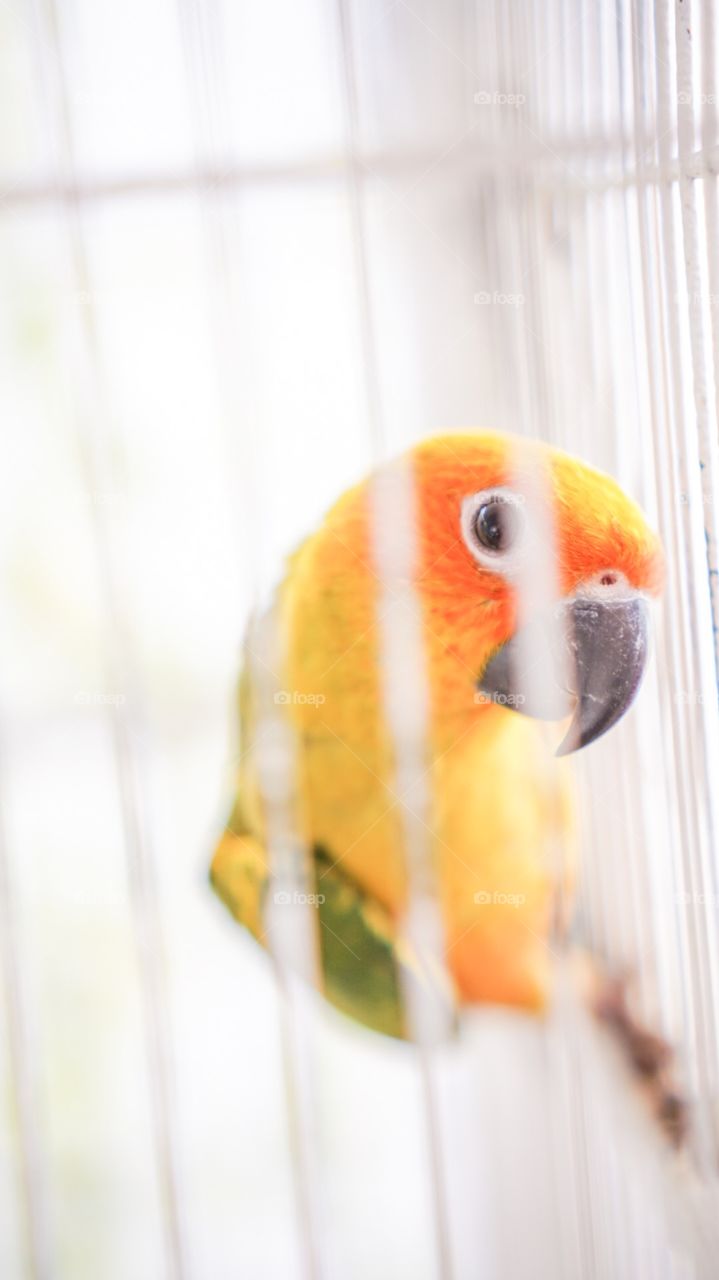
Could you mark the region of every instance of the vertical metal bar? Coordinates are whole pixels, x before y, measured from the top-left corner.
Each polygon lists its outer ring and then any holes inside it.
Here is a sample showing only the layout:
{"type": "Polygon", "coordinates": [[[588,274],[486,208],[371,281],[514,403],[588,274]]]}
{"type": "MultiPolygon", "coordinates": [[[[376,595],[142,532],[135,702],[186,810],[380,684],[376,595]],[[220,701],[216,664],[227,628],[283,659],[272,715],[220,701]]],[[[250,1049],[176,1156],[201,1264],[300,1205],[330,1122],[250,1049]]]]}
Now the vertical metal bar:
{"type": "MultiPolygon", "coordinates": [[[[691,545],[678,514],[680,494],[686,492],[683,456],[676,437],[682,410],[679,393],[681,382],[680,343],[675,306],[677,287],[670,181],[666,166],[671,146],[668,13],[663,0],[657,0],[653,67],[656,75],[657,113],[653,129],[660,168],[658,191],[650,193],[640,180],[650,154],[647,148],[646,111],[653,103],[648,76],[648,60],[644,52],[646,37],[644,3],[636,0],[632,8],[631,42],[634,71],[634,125],[637,159],[639,232],[642,266],[647,349],[654,373],[650,380],[657,490],[664,532],[668,539],[670,584],[677,593],[673,607],[664,604],[667,679],[677,788],[677,809],[681,834],[679,849],[687,883],[695,884],[701,880],[698,874],[701,839],[701,814],[697,786],[707,762],[697,754],[697,743],[687,729],[687,716],[680,714],[673,680],[681,679],[684,686],[696,687],[687,623],[696,616],[691,545]],[[653,256],[660,244],[662,251],[660,275],[653,256]]],[[[689,1052],[686,1061],[700,1110],[694,1137],[710,1134],[712,1128],[702,1121],[702,1111],[707,1106],[706,931],[689,928],[686,933],[686,961],[682,981],[682,1004],[686,1008],[689,1052]]]]}
{"type": "MultiPolygon", "coordinates": [[[[711,310],[711,298],[705,298],[707,277],[701,257],[696,182],[688,173],[688,165],[695,147],[694,110],[695,97],[692,50],[695,37],[695,7],[691,0],[675,0],[676,91],[677,95],[679,178],[693,388],[698,440],[698,457],[709,593],[711,608],[716,683],[719,690],[719,558],[716,523],[719,506],[719,447],[715,406],[716,387],[707,364],[704,325],[705,309],[711,310]]],[[[702,103],[702,140],[713,138],[711,103],[702,103]]],[[[709,44],[714,35],[703,31],[703,81],[711,80],[709,44]]],[[[708,175],[702,182],[714,192],[714,213],[716,216],[716,179],[708,175]]],[[[714,245],[714,266],[718,249],[714,245]]],[[[709,196],[710,213],[713,199],[709,196]]]]}
{"type": "MultiPolygon", "coordinates": [[[[648,377],[655,483],[662,528],[669,547],[670,592],[677,573],[681,615],[686,607],[681,559],[677,561],[679,535],[676,512],[676,493],[671,491],[666,442],[669,431],[667,420],[670,410],[666,339],[664,335],[663,316],[652,250],[659,233],[655,196],[642,182],[643,172],[649,160],[645,111],[654,106],[650,91],[644,7],[634,6],[627,32],[632,68],[634,154],[637,188],[637,221],[642,271],[644,338],[649,366],[648,377]]],[[[664,606],[664,624],[658,638],[660,663],[669,680],[682,669],[681,621],[676,609],[664,606]]],[[[681,865],[683,851],[688,850],[691,838],[689,805],[684,789],[680,788],[675,807],[679,829],[675,852],[675,865],[681,865]]],[[[668,707],[674,761],[683,759],[686,745],[676,702],[669,690],[668,707]]],[[[693,991],[687,967],[682,970],[682,1006],[685,1010],[685,1029],[689,1035],[693,1013],[693,991]]],[[[686,966],[689,958],[689,941],[685,937],[681,955],[686,966]]],[[[618,36],[626,34],[619,19],[618,36]]]]}
{"type": "MultiPolygon", "coordinates": [[[[615,884],[625,865],[631,874],[631,904],[630,961],[637,967],[637,998],[642,1015],[650,1022],[663,1012],[662,1026],[671,1034],[666,1020],[668,939],[658,928],[657,908],[664,909],[668,900],[656,864],[666,865],[674,850],[667,837],[672,829],[669,815],[662,823],[642,783],[644,764],[653,752],[663,777],[670,777],[665,744],[666,734],[655,730],[661,707],[649,708],[654,688],[646,688],[643,713],[629,718],[624,730],[630,754],[629,769],[619,763],[617,783],[622,793],[622,812],[631,828],[621,865],[613,858],[612,869],[615,884]],[[658,1002],[652,997],[655,986],[659,987],[658,1002]]],[[[599,233],[605,258],[599,270],[610,292],[609,309],[605,323],[611,328],[615,317],[629,312],[631,347],[626,361],[615,343],[609,346],[609,373],[612,391],[609,434],[620,480],[633,486],[646,509],[655,506],[652,481],[654,468],[653,445],[647,427],[644,402],[639,389],[635,308],[626,305],[632,297],[631,258],[628,242],[627,192],[607,190],[602,195],[599,233]],[[613,283],[621,278],[617,266],[626,264],[628,278],[620,293],[613,283]],[[622,446],[631,424],[634,431],[631,447],[622,446]]],[[[609,145],[612,117],[618,120],[621,162],[626,170],[627,98],[620,48],[612,44],[617,64],[616,82],[607,63],[606,23],[601,23],[598,34],[603,63],[599,99],[605,124],[603,132],[609,145]]],[[[601,170],[609,176],[610,155],[608,150],[601,170]]]]}
{"type": "MultiPolygon", "coordinates": [[[[426,820],[428,800],[424,783],[427,723],[423,716],[417,719],[417,708],[423,706],[426,683],[420,613],[413,586],[415,517],[412,474],[402,467],[390,474],[379,475],[372,494],[375,563],[385,601],[392,600],[392,609],[384,610],[382,598],[378,603],[383,703],[388,730],[393,743],[399,792],[404,797],[400,805],[409,890],[406,926],[415,951],[432,970],[445,974],[443,928],[434,879],[433,850],[426,820]],[[404,653],[398,649],[397,638],[404,637],[404,653]],[[403,546],[402,529],[408,533],[403,546]]],[[[376,463],[386,458],[386,440],[372,312],[365,213],[360,181],[359,110],[351,0],[337,0],[336,9],[341,61],[348,174],[347,186],[354,255],[369,434],[376,463]]],[[[417,1040],[423,1092],[438,1274],[445,1280],[450,1280],[453,1270],[447,1190],[443,1168],[442,1125],[439,1111],[433,1048],[438,1033],[437,1010],[408,991],[410,1026],[417,1040]]]]}
{"type": "MultiPolygon", "coordinates": [[[[651,281],[649,275],[648,246],[650,233],[649,196],[646,186],[630,193],[630,186],[637,185],[643,169],[643,149],[637,149],[637,141],[644,123],[636,118],[641,91],[638,81],[638,50],[631,40],[631,23],[625,16],[619,0],[615,20],[615,39],[621,166],[625,184],[621,199],[623,263],[632,290],[638,291],[639,321],[645,328],[642,336],[633,315],[631,372],[637,415],[642,424],[643,482],[642,495],[645,505],[651,497],[660,510],[663,528],[668,529],[670,520],[664,470],[655,451],[655,439],[662,406],[661,368],[655,361],[655,345],[658,340],[656,315],[649,313],[651,281]],[[637,279],[631,240],[635,217],[640,240],[639,269],[637,279]]],[[[660,735],[654,742],[661,741],[666,783],[664,819],[659,824],[660,839],[666,842],[667,867],[674,891],[669,900],[658,892],[655,911],[657,937],[664,936],[658,924],[658,915],[664,916],[668,902],[679,902],[681,866],[680,816],[673,792],[676,707],[664,696],[658,676],[660,735]]],[[[688,1031],[687,978],[684,967],[688,950],[682,916],[676,909],[673,913],[676,963],[670,995],[668,974],[663,994],[674,1009],[678,1008],[683,1041],[688,1031]]],[[[657,639],[658,669],[665,683],[672,668],[673,618],[668,626],[661,627],[657,639]]],[[[676,1035],[677,1019],[665,1024],[666,1033],[676,1035]]],[[[653,953],[661,959],[664,950],[659,946],[653,953]]]]}
{"type": "MultiPolygon", "coordinates": [[[[575,1014],[570,967],[570,942],[574,932],[567,932],[568,913],[561,903],[557,915],[563,922],[548,941],[555,956],[553,1009],[546,1028],[547,1068],[555,1165],[556,1230],[568,1278],[579,1268],[587,1277],[595,1273],[597,1252],[597,1193],[594,1187],[591,1109],[595,1099],[581,1064],[587,1055],[583,1025],[575,1014]]],[[[519,203],[524,262],[528,280],[527,341],[534,347],[536,371],[531,392],[539,435],[576,449],[578,439],[566,440],[568,425],[564,416],[571,406],[573,424],[591,409],[593,398],[585,393],[584,378],[593,379],[594,361],[591,327],[564,331],[575,348],[584,334],[587,348],[577,376],[573,361],[563,360],[555,345],[557,305],[567,308],[566,297],[552,306],[549,257],[554,244],[542,236],[549,201],[566,219],[560,233],[552,238],[571,246],[576,261],[575,243],[588,237],[587,202],[582,192],[563,193],[557,188],[556,171],[559,166],[577,179],[574,162],[560,160],[552,146],[540,155],[528,193],[519,203]],[[579,395],[561,394],[576,377],[579,395]],[[548,183],[542,171],[549,169],[548,183]]],[[[586,27],[583,12],[559,0],[553,6],[559,29],[558,45],[551,55],[559,60],[559,73],[549,78],[548,96],[561,138],[568,138],[577,115],[585,119],[587,78],[580,65],[586,27]]],[[[520,582],[525,606],[532,611],[543,606],[536,587],[543,577],[544,609],[554,602],[558,593],[558,550],[548,508],[537,527],[537,545],[544,548],[545,567],[531,570],[527,582],[520,582]]],[[[561,884],[568,883],[567,834],[558,826],[554,835],[557,879],[561,884]]],[[[548,794],[557,793],[561,779],[550,747],[546,769],[548,794]]],[[[533,506],[538,516],[549,503],[549,494],[534,496],[533,506]]],[[[511,28],[506,38],[509,47],[523,49],[523,43],[511,28]]],[[[536,76],[530,104],[541,91],[536,76]]],[[[536,674],[542,683],[550,678],[550,672],[536,674]]]]}
{"type": "Polygon", "coordinates": [[[360,177],[359,105],[351,12],[351,0],[336,0],[336,8],[341,59],[346,157],[347,161],[347,188],[356,279],[368,425],[372,455],[376,462],[386,457],[387,443],[379,381],[379,375],[373,329],[365,214],[360,177]]]}
{"type": "MultiPolygon", "coordinates": [[[[269,885],[263,917],[279,997],[280,1033],[295,1211],[302,1270],[308,1280],[319,1280],[325,1273],[320,1169],[317,1146],[313,1048],[309,1014],[299,980],[316,989],[319,985],[315,910],[310,906],[312,885],[307,851],[298,835],[296,817],[296,740],[278,697],[284,665],[284,647],[281,626],[273,607],[250,619],[247,630],[246,660],[257,705],[257,719],[252,742],[242,745],[253,753],[265,822],[269,885]]],[[[257,518],[258,492],[255,457],[249,448],[240,463],[230,425],[238,419],[237,360],[233,338],[237,302],[232,282],[232,242],[223,218],[225,192],[217,186],[200,190],[218,386],[222,400],[228,464],[226,476],[229,511],[238,510],[238,563],[245,563],[257,608],[266,591],[257,566],[261,562],[262,522],[257,518]]],[[[178,0],[177,10],[184,51],[186,78],[195,116],[195,161],[199,178],[208,158],[218,165],[223,155],[219,127],[228,113],[219,16],[215,2],[203,6],[191,0],[178,0]]]]}
{"type": "MultiPolygon", "coordinates": [[[[611,324],[612,274],[605,262],[604,216],[606,196],[587,181],[584,195],[577,193],[568,201],[569,233],[573,264],[571,284],[576,293],[572,310],[574,316],[586,307],[582,329],[587,356],[579,389],[585,460],[617,470],[622,454],[611,425],[615,420],[614,381],[607,378],[606,335],[611,324]],[[608,420],[610,427],[600,432],[598,426],[608,420]]],[[[569,1075],[573,1108],[583,1268],[588,1275],[603,1276],[608,1246],[608,1168],[602,1156],[604,1093],[606,1085],[596,1067],[582,1011],[576,1007],[576,996],[567,988],[562,994],[570,1066],[569,1075]]],[[[626,779],[631,763],[626,750],[609,755],[601,748],[592,756],[577,759],[575,766],[585,785],[584,795],[592,798],[591,820],[582,823],[580,885],[591,863],[599,895],[600,936],[607,942],[618,932],[625,947],[636,900],[634,894],[616,893],[616,873],[619,866],[632,868],[634,855],[626,779]]],[[[585,180],[604,164],[610,138],[595,119],[597,101],[604,106],[606,70],[601,34],[592,21],[594,6],[583,3],[578,7],[563,5],[565,27],[573,25],[579,53],[568,61],[579,72],[575,81],[564,87],[567,128],[579,116],[583,133],[600,139],[598,159],[588,155],[580,161],[585,180]]],[[[562,442],[569,450],[575,447],[572,418],[561,422],[562,442]]],[[[598,953],[594,963],[602,964],[607,958],[598,953]]],[[[578,337],[572,332],[567,338],[575,346],[578,337]]]]}
{"type": "MultiPolygon", "coordinates": [[[[143,1009],[145,1044],[152,1109],[154,1155],[161,1201],[166,1272],[174,1280],[184,1280],[188,1273],[180,1201],[169,999],[162,955],[162,933],[153,854],[142,815],[142,793],[133,752],[130,726],[123,706],[110,710],[110,731],[120,805],[122,832],[143,1009]]],[[[109,470],[107,443],[98,424],[108,420],[107,396],[103,394],[100,353],[92,306],[83,307],[84,373],[78,398],[77,417],[81,454],[89,488],[93,493],[108,487],[102,483],[109,470]]],[[[92,525],[105,624],[106,668],[113,687],[128,688],[133,678],[116,579],[115,563],[102,504],[91,503],[92,525]]],[[[51,51],[52,67],[46,68],[48,118],[54,121],[62,182],[66,189],[73,190],[75,166],[68,100],[68,87],[59,17],[54,0],[45,0],[41,17],[43,35],[51,51]]],[[[92,286],[78,199],[67,202],[66,225],[70,259],[77,289],[85,298],[92,299],[92,286]]]]}
{"type": "Polygon", "coordinates": [[[400,798],[398,806],[408,883],[408,901],[401,927],[420,968],[419,980],[404,987],[409,1029],[417,1044],[428,1141],[428,1153],[439,1276],[449,1280],[453,1273],[450,1225],[444,1170],[443,1135],[433,1050],[448,1034],[450,1018],[448,996],[453,987],[445,972],[445,940],[440,908],[431,817],[431,794],[426,782],[428,723],[425,658],[420,609],[415,590],[415,512],[412,472],[402,463],[377,475],[372,492],[374,560],[381,585],[377,611],[380,651],[379,659],[383,707],[394,754],[394,782],[400,798]]]}
{"type": "MultiPolygon", "coordinates": [[[[683,382],[681,331],[679,323],[676,215],[669,180],[664,178],[658,189],[664,250],[663,257],[669,365],[671,372],[670,455],[677,469],[682,493],[688,496],[693,492],[688,461],[696,451],[685,423],[681,392],[683,382]]],[[[687,850],[689,881],[693,892],[705,896],[710,883],[706,875],[708,847],[714,825],[711,793],[714,785],[708,774],[706,722],[700,705],[689,700],[683,705],[680,720],[694,722],[694,731],[687,734],[687,751],[681,757],[680,777],[692,831],[692,840],[687,850]]],[[[696,1060],[701,1082],[700,1106],[710,1109],[716,1082],[718,1036],[716,974],[717,931],[710,918],[706,901],[696,903],[691,917],[696,923],[689,935],[695,958],[696,1033],[697,1045],[696,1060]]],[[[696,544],[693,536],[695,515],[688,501],[682,506],[683,544],[675,550],[675,565],[686,572],[686,609],[681,620],[682,670],[690,699],[703,689],[702,662],[697,629],[702,625],[702,592],[707,583],[697,581],[696,544]]],[[[676,127],[671,110],[673,95],[670,71],[671,12],[667,0],[657,0],[655,67],[657,87],[657,145],[660,170],[667,165],[670,155],[672,129],[676,127]]],[[[716,1148],[717,1134],[706,1110],[707,1125],[703,1132],[716,1148]]]]}
{"type": "MultiPolygon", "coordinates": [[[[709,292],[709,309],[712,339],[714,397],[714,424],[719,423],[719,179],[716,173],[707,172],[703,181],[709,292]]],[[[716,6],[713,0],[703,0],[701,31],[701,82],[702,100],[701,123],[701,144],[704,155],[709,156],[717,144],[718,128],[717,96],[719,92],[716,63],[717,51],[717,31],[716,6]]],[[[708,563],[708,570],[713,580],[711,584],[714,605],[719,585],[716,564],[708,563]]],[[[719,512],[719,500],[715,491],[710,500],[712,504],[712,514],[715,518],[719,512]]],[[[719,644],[716,614],[714,618],[715,653],[719,644]]],[[[709,448],[716,452],[716,440],[709,442],[709,448]]],[[[706,453],[706,441],[701,445],[706,453]]],[[[716,551],[716,537],[713,545],[716,551]]]]}
{"type": "Polygon", "coordinates": [[[0,773],[0,946],[1,970],[6,1017],[11,1099],[16,1119],[19,1174],[28,1275],[34,1280],[49,1280],[54,1271],[54,1250],[49,1228],[44,1146],[41,1128],[41,1106],[38,1092],[36,1071],[29,1031],[16,905],[4,808],[4,777],[0,773]]]}
{"type": "MultiPolygon", "coordinates": [[[[692,51],[694,15],[692,0],[675,0],[675,32],[679,170],[679,186],[693,391],[696,416],[696,458],[699,474],[704,548],[708,580],[708,600],[713,636],[714,684],[719,691],[719,567],[716,522],[719,511],[719,445],[714,407],[716,391],[707,365],[704,316],[706,305],[703,286],[708,278],[701,256],[696,184],[686,171],[694,146],[694,75],[692,51]]],[[[706,1069],[712,1096],[716,1099],[719,1086],[719,949],[717,942],[715,905],[719,900],[719,808],[716,795],[716,774],[708,763],[719,764],[717,704],[715,697],[700,705],[705,777],[705,787],[698,791],[698,802],[703,806],[707,831],[700,871],[704,908],[701,913],[707,936],[706,951],[708,1021],[708,1048],[706,1069]]],[[[696,670],[701,671],[701,647],[695,634],[696,670]]],[[[703,182],[716,185],[716,179],[708,175],[703,182]]],[[[713,1136],[719,1152],[719,1127],[713,1136]]],[[[703,623],[703,614],[698,615],[697,623],[703,623]]]]}
{"type": "Polygon", "coordinates": [[[317,990],[320,985],[316,911],[312,905],[313,880],[308,851],[299,835],[297,817],[298,742],[278,697],[284,662],[282,630],[272,609],[249,625],[248,659],[259,716],[252,748],[266,824],[269,885],[263,916],[281,1002],[281,1039],[299,1236],[302,1244],[303,1271],[309,1280],[319,1280],[325,1273],[321,1231],[323,1218],[320,1201],[321,1184],[315,1128],[317,1101],[315,1094],[311,1036],[301,983],[317,990]]]}
{"type": "MultiPolygon", "coordinates": [[[[602,928],[606,949],[603,961],[618,972],[631,965],[638,1010],[651,1026],[658,1014],[650,994],[657,962],[665,939],[652,930],[655,878],[652,865],[663,856],[666,834],[651,821],[643,795],[642,763],[648,750],[660,760],[664,753],[661,736],[649,740],[643,725],[651,710],[646,689],[642,707],[622,726],[623,751],[601,749],[580,763],[592,790],[601,796],[601,817],[592,850],[604,888],[602,928]],[[614,823],[607,830],[607,816],[614,811],[614,823]]],[[[626,253],[627,193],[612,191],[607,180],[588,201],[590,298],[597,301],[587,321],[594,334],[596,357],[590,439],[601,441],[602,451],[596,459],[646,502],[651,486],[652,449],[648,447],[634,370],[617,346],[625,339],[621,326],[614,342],[613,327],[622,324],[628,312],[632,335],[631,355],[636,352],[631,287],[616,270],[626,253]],[[608,384],[608,397],[602,404],[601,386],[608,384]]],[[[592,1179],[592,1215],[605,1259],[597,1274],[627,1274],[631,1271],[630,1251],[642,1255],[642,1275],[657,1275],[650,1256],[652,1226],[641,1202],[630,1204],[626,1190],[637,1171],[628,1174],[627,1157],[635,1162],[643,1180],[646,1151],[634,1150],[631,1139],[620,1164],[612,1160],[612,1138],[606,1129],[606,1083],[592,1071],[592,1085],[583,1091],[590,1135],[592,1167],[599,1151],[602,1177],[592,1179]]],[[[623,41],[614,42],[607,28],[611,12],[595,10],[598,25],[589,38],[595,53],[590,63],[597,72],[596,103],[600,124],[598,132],[604,143],[595,164],[600,174],[609,176],[613,161],[610,144],[618,124],[622,164],[627,159],[625,144],[627,101],[623,41]]],[[[591,1070],[592,1048],[590,1044],[585,1066],[591,1070]]],[[[623,31],[621,17],[616,24],[617,36],[623,31]]]]}

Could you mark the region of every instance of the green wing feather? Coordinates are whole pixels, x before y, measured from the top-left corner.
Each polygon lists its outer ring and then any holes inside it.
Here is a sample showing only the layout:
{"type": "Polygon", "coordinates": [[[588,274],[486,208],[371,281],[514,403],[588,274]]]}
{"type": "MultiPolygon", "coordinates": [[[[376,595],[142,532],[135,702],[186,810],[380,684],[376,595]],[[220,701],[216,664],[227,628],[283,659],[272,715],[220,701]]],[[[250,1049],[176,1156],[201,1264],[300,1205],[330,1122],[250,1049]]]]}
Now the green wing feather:
{"type": "MultiPolygon", "coordinates": [[[[326,998],[339,1010],[373,1030],[401,1039],[407,1036],[404,994],[408,982],[427,984],[406,941],[399,936],[395,920],[385,908],[365,891],[335,863],[332,851],[316,846],[311,853],[319,915],[319,940],[323,986],[326,998]]],[[[241,759],[234,807],[226,830],[215,853],[210,874],[211,883],[234,917],[265,946],[264,902],[268,888],[267,858],[261,835],[262,820],[258,810],[257,793],[250,752],[241,759]]],[[[246,667],[240,677],[239,700],[241,742],[249,742],[255,714],[253,694],[246,667]]],[[[451,993],[444,993],[444,998],[451,1000],[451,993]]]]}
{"type": "Polygon", "coordinates": [[[320,926],[319,937],[326,996],[335,1007],[372,1029],[402,1039],[406,1035],[400,970],[393,924],[388,914],[358,888],[356,884],[337,867],[323,850],[315,848],[314,865],[320,902],[319,909],[320,926]]]}
{"type": "MultiPolygon", "coordinates": [[[[314,850],[313,864],[319,916],[319,939],[324,995],[336,1008],[375,1031],[402,1039],[406,1033],[402,994],[402,983],[393,922],[387,913],[335,865],[323,849],[314,850]]],[[[265,945],[263,909],[269,881],[264,853],[257,839],[249,832],[238,834],[237,822],[240,815],[235,806],[233,828],[226,832],[213,860],[211,878],[213,887],[237,920],[265,945]]]]}

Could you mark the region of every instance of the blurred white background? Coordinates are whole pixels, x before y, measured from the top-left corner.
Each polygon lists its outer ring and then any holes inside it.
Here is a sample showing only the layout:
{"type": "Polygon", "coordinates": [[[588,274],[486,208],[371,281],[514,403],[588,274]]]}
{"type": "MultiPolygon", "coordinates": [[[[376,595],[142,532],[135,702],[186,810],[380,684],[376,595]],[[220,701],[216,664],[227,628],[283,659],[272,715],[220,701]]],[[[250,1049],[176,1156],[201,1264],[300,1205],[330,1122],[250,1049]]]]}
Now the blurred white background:
{"type": "MultiPolygon", "coordinates": [[[[677,173],[665,172],[668,207],[660,235],[626,176],[679,155],[676,131],[661,134],[656,121],[652,32],[632,25],[630,5],[467,4],[459,0],[279,0],[271,5],[232,1],[5,0],[0,7],[0,362],[2,571],[7,591],[0,637],[0,749],[8,894],[0,1049],[0,1274],[154,1280],[166,1269],[165,1225],[142,994],[158,997],[167,1053],[167,1109],[186,1276],[291,1280],[303,1266],[292,1189],[277,998],[267,959],[231,921],[206,884],[210,854],[229,807],[236,754],[232,700],[249,604],[281,576],[283,557],[373,460],[378,426],[387,453],[438,430],[485,425],[541,435],[611,469],[660,522],[670,553],[669,607],[695,637],[694,672],[651,673],[638,716],[593,753],[587,844],[605,819],[609,833],[589,860],[585,932],[604,952],[644,956],[642,999],[667,1032],[682,1026],[680,989],[693,926],[674,906],[681,874],[675,793],[689,738],[715,761],[713,665],[689,321],[663,265],[681,252],[677,173]],[[31,1198],[45,1257],[29,1264],[16,1091],[19,1070],[29,1128],[31,1198]],[[685,451],[656,446],[665,422],[651,398],[658,386],[685,451]],[[651,336],[652,288],[673,324],[651,336]],[[698,582],[690,612],[685,575],[698,582]]],[[[410,1051],[311,1007],[329,1275],[417,1280],[435,1275],[420,1081],[410,1051]]],[[[545,1227],[548,1119],[523,1096],[522,1073],[547,1066],[533,1032],[520,1029],[516,1060],[498,1054],[482,1023],[443,1060],[447,1162],[457,1275],[523,1274],[496,1268],[497,1228],[482,1217],[497,1181],[511,1197],[527,1142],[538,1150],[516,1221],[506,1199],[501,1229],[526,1266],[545,1227]],[[503,1169],[485,1147],[487,1093],[506,1138],[503,1169]]]]}

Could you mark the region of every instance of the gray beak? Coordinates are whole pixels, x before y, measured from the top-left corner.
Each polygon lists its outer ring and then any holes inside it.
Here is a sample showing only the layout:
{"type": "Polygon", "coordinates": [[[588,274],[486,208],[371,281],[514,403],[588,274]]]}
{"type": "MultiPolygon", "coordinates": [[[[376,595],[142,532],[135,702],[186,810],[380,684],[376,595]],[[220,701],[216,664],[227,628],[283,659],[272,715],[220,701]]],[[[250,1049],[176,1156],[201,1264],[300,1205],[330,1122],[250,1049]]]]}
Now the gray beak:
{"type": "Polygon", "coordinates": [[[557,721],[573,711],[571,723],[556,755],[567,755],[599,738],[620,719],[634,700],[643,675],[648,649],[648,616],[646,602],[640,597],[602,601],[594,598],[577,598],[559,606],[550,618],[537,618],[525,626],[494,654],[478,683],[478,688],[490,700],[537,718],[557,721]]]}

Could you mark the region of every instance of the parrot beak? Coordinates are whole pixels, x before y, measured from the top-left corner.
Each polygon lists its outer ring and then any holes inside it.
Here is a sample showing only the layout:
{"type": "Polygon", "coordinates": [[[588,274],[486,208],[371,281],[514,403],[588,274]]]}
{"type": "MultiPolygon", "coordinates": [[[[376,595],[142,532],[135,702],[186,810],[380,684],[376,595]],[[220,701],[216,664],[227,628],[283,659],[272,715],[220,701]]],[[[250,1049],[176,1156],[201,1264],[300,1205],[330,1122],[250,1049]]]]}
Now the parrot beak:
{"type": "Polygon", "coordinates": [[[602,600],[593,596],[577,597],[558,606],[550,617],[537,618],[524,626],[494,654],[477,685],[487,699],[542,720],[559,720],[573,711],[572,721],[555,755],[565,756],[595,741],[618,721],[633,702],[642,679],[648,650],[648,614],[645,599],[638,595],[623,599],[602,600]]]}

